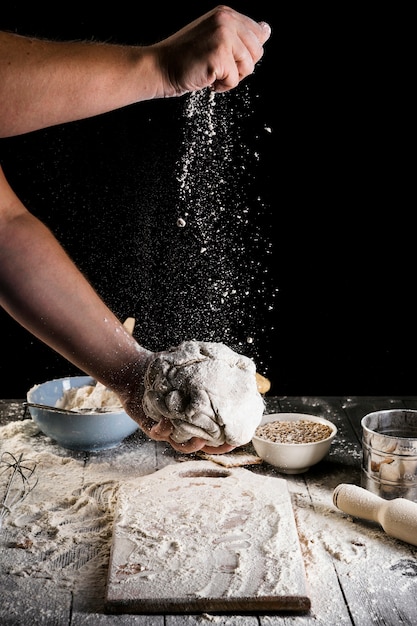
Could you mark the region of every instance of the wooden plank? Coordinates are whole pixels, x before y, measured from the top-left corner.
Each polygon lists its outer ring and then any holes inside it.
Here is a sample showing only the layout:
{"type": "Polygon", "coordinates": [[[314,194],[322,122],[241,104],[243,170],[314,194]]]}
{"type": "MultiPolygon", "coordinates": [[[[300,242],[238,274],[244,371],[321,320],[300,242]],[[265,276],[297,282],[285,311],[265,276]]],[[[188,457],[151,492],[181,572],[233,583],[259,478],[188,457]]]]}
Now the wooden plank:
{"type": "MultiPolygon", "coordinates": [[[[417,574],[417,549],[403,542],[388,537],[378,524],[367,522],[353,518],[339,511],[333,504],[332,498],[334,489],[340,482],[346,482],[345,472],[337,472],[331,476],[327,473],[308,477],[307,484],[314,510],[321,518],[316,526],[322,546],[328,554],[334,568],[354,622],[357,626],[373,626],[377,624],[402,624],[410,626],[416,624],[417,612],[417,603],[415,595],[415,578],[417,574]]],[[[321,563],[316,570],[322,575],[324,569],[321,563]]]]}
{"type": "MultiPolygon", "coordinates": [[[[102,613],[88,612],[76,612],[72,614],[71,626],[168,626],[169,622],[165,622],[164,615],[127,615],[129,614],[115,616],[102,613]]],[[[61,626],[61,624],[57,624],[57,626],[61,626]]]]}
{"type": "Polygon", "coordinates": [[[342,399],[342,404],[348,418],[360,442],[362,439],[362,433],[361,420],[366,414],[374,411],[381,410],[399,408],[405,408],[404,400],[400,398],[381,397],[349,397],[342,399]]]}
{"type": "Polygon", "coordinates": [[[382,554],[378,547],[380,540],[368,535],[363,549],[367,554],[367,565],[357,563],[353,568],[351,563],[336,563],[337,572],[355,624],[359,626],[391,625],[414,626],[417,622],[417,602],[415,592],[415,577],[417,569],[417,559],[412,556],[408,557],[400,556],[403,550],[392,546],[392,550],[384,550],[382,559],[377,556],[382,554]]]}
{"type": "MultiPolygon", "coordinates": [[[[241,615],[226,616],[205,614],[204,616],[200,615],[174,615],[166,617],[166,626],[209,626],[213,623],[213,626],[259,626],[259,622],[257,616],[241,615]]],[[[272,622],[268,622],[272,625],[272,622]]]]}
{"type": "MultiPolygon", "coordinates": [[[[38,481],[24,499],[14,497],[15,487],[20,488],[20,478],[18,474],[14,478],[9,511],[3,522],[0,545],[0,565],[2,574],[0,598],[0,624],[30,626],[39,624],[62,626],[70,624],[73,596],[63,574],[66,565],[70,571],[72,564],[63,558],[65,550],[76,553],[77,544],[69,537],[65,548],[54,538],[60,528],[67,530],[70,505],[69,498],[74,489],[82,488],[82,475],[83,461],[69,457],[54,445],[43,447],[43,442],[35,435],[31,437],[31,420],[20,420],[20,412],[15,410],[15,419],[9,419],[0,439],[0,451],[3,455],[0,495],[1,500],[5,495],[4,485],[11,473],[7,466],[22,455],[24,465],[28,467],[37,464],[32,478],[38,481]],[[74,468],[79,478],[78,482],[73,473],[74,468]],[[52,493],[51,484],[55,487],[52,493]]],[[[10,407],[15,409],[15,402],[10,407]]]]}
{"type": "Polygon", "coordinates": [[[71,606],[71,591],[59,590],[52,581],[21,577],[8,574],[4,575],[0,574],[0,625],[5,626],[65,626],[70,624],[71,606]]]}
{"type": "Polygon", "coordinates": [[[404,408],[415,409],[417,409],[417,398],[415,397],[405,397],[403,400],[404,408]]]}
{"type": "Polygon", "coordinates": [[[333,556],[328,553],[322,540],[323,521],[327,516],[327,508],[320,501],[316,504],[311,497],[308,484],[329,475],[328,470],[322,464],[318,464],[303,475],[287,476],[286,480],[291,496],[293,507],[306,573],[308,589],[311,600],[311,609],[308,615],[296,615],[286,618],[260,618],[261,626],[329,626],[335,624],[347,626],[351,626],[351,620],[346,602],[341,590],[337,574],[333,565],[333,556]]]}
{"type": "Polygon", "coordinates": [[[168,466],[154,474],[121,486],[114,529],[106,602],[107,611],[118,613],[191,613],[202,612],[307,611],[311,605],[306,589],[305,573],[286,480],[265,476],[258,476],[243,468],[222,468],[209,461],[188,461],[168,466]]]}

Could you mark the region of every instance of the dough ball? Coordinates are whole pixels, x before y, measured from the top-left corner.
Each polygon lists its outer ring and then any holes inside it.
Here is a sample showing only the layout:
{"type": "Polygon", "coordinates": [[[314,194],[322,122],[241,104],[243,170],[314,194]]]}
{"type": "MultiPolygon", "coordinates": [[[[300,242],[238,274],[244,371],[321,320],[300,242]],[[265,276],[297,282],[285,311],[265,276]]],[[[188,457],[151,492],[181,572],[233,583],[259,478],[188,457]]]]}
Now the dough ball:
{"type": "Polygon", "coordinates": [[[190,341],[185,341],[178,346],[157,354],[150,362],[145,377],[145,390],[143,402],[144,412],[155,421],[159,421],[163,416],[172,422],[174,429],[172,439],[179,443],[187,441],[194,436],[207,440],[207,445],[218,447],[225,443],[237,447],[249,442],[261,420],[264,410],[264,401],[257,388],[255,364],[252,359],[235,352],[222,343],[190,341]]]}

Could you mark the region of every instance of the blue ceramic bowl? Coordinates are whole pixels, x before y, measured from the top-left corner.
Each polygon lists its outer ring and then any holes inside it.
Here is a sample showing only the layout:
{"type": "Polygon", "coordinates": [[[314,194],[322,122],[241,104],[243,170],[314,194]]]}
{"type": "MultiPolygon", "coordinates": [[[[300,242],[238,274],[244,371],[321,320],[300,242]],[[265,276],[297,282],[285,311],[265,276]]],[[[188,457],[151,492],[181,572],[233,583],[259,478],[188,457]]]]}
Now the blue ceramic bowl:
{"type": "MultiPolygon", "coordinates": [[[[137,430],[138,424],[123,410],[113,412],[72,414],[29,406],[30,415],[43,433],[65,448],[81,451],[98,451],[116,447],[127,437],[137,430]]],[[[58,400],[62,398],[64,392],[70,388],[94,384],[94,379],[87,376],[74,376],[49,381],[34,386],[27,393],[27,402],[55,407],[58,400]]]]}

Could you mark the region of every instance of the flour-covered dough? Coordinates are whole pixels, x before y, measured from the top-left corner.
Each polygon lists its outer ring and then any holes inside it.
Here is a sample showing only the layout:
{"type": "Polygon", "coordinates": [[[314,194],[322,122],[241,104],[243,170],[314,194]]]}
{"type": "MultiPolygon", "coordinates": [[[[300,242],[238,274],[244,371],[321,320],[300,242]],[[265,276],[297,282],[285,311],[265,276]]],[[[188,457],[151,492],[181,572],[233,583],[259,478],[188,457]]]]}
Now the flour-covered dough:
{"type": "Polygon", "coordinates": [[[145,391],[143,401],[144,412],[156,422],[165,417],[172,422],[174,429],[172,439],[180,444],[195,436],[207,440],[207,445],[217,447],[225,443],[235,446],[243,445],[249,442],[261,420],[264,410],[264,401],[257,388],[256,377],[256,368],[253,360],[243,355],[238,354],[222,343],[190,341],[185,341],[178,346],[158,354],[151,360],[145,375],[145,391]]]}

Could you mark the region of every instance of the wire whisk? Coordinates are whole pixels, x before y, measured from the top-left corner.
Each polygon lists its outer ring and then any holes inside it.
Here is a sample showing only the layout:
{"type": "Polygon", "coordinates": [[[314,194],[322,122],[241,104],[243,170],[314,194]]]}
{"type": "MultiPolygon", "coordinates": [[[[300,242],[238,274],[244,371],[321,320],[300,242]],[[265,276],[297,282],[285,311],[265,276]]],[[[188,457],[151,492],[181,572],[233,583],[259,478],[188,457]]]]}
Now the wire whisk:
{"type": "Polygon", "coordinates": [[[0,503],[0,530],[2,527],[4,518],[9,514],[14,506],[24,500],[27,496],[35,487],[38,481],[34,474],[37,464],[33,461],[23,459],[23,453],[17,459],[11,452],[4,452],[0,458],[0,479],[6,474],[6,484],[4,494],[0,503]]]}

